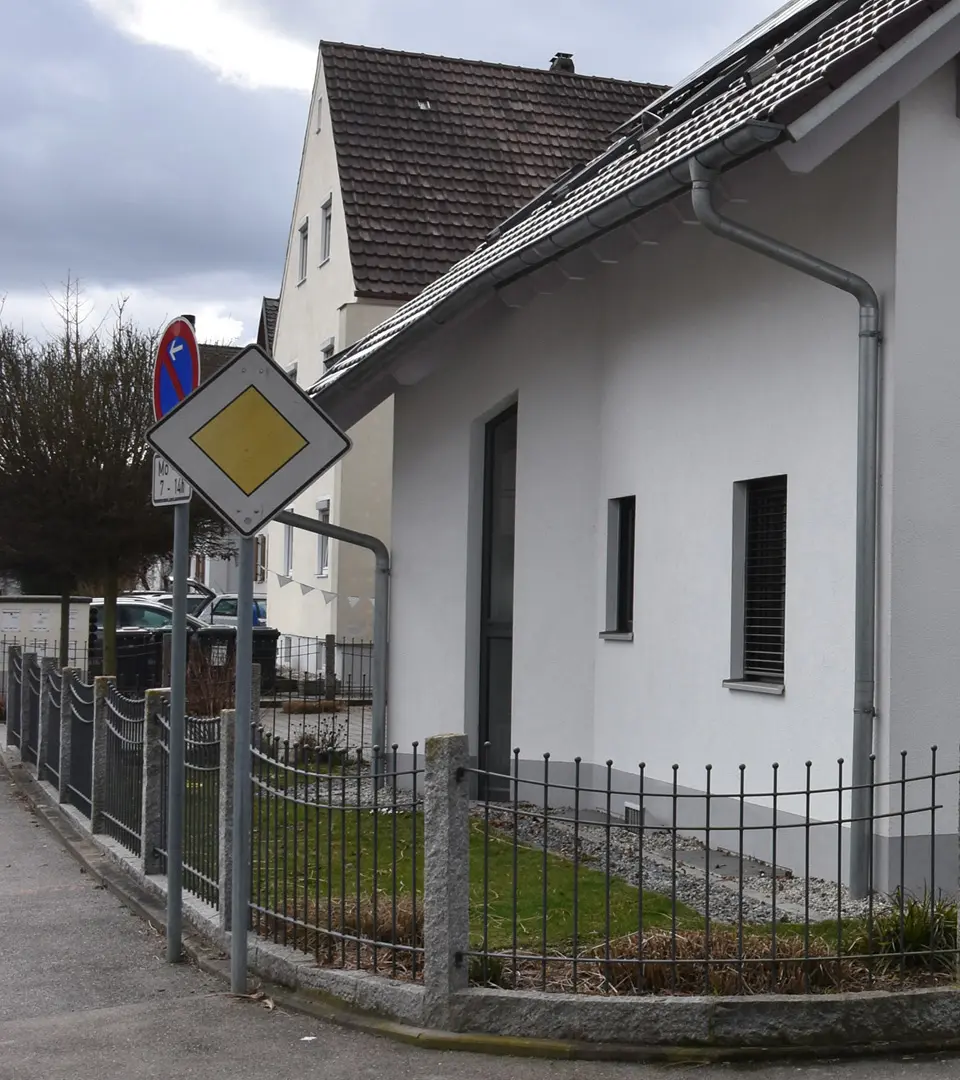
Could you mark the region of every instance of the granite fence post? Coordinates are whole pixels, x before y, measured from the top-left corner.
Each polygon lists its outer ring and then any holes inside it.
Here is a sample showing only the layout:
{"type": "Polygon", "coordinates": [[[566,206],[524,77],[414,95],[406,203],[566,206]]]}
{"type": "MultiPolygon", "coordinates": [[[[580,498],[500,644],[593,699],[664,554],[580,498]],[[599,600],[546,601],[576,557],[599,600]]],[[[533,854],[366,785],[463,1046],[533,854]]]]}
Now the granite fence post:
{"type": "Polygon", "coordinates": [[[232,827],[234,800],[233,769],[236,726],[235,710],[223,710],[221,714],[220,735],[220,763],[218,819],[219,837],[219,862],[218,873],[219,895],[219,928],[227,933],[231,928],[233,865],[233,834],[232,827]]]}
{"type": "Polygon", "coordinates": [[[62,804],[69,802],[69,786],[71,782],[72,741],[73,723],[73,685],[83,676],[79,668],[64,668],[62,675],[61,705],[60,714],[60,749],[58,801],[62,804]]]}
{"type": "Polygon", "coordinates": [[[19,732],[20,714],[20,685],[17,669],[22,670],[22,651],[19,645],[10,645],[7,650],[6,662],[5,707],[6,733],[6,747],[18,743],[19,735],[14,739],[14,733],[19,732]]]}
{"type": "Polygon", "coordinates": [[[424,878],[424,974],[426,1027],[450,1030],[453,995],[468,986],[469,912],[469,778],[466,771],[469,765],[468,737],[462,733],[429,737],[425,745],[424,808],[425,869],[424,878]]]}
{"type": "Polygon", "coordinates": [[[41,780],[45,779],[51,737],[52,725],[60,725],[60,716],[50,707],[53,699],[50,690],[50,675],[57,670],[58,660],[53,657],[43,657],[40,662],[39,728],[38,737],[37,770],[37,778],[41,780]]]}
{"type": "Polygon", "coordinates": [[[145,874],[160,874],[162,867],[162,861],[158,851],[166,846],[161,810],[165,783],[163,729],[160,716],[169,698],[169,689],[150,689],[145,692],[144,751],[142,801],[142,836],[141,840],[142,868],[145,874]]]}
{"type": "Polygon", "coordinates": [[[114,680],[108,676],[97,676],[94,681],[93,751],[91,797],[91,833],[104,832],[103,810],[106,796],[107,776],[107,697],[110,687],[114,680]]]}
{"type": "Polygon", "coordinates": [[[20,679],[20,686],[19,690],[20,700],[19,740],[21,759],[26,761],[25,750],[29,744],[31,727],[30,722],[31,707],[34,707],[31,673],[33,667],[37,662],[37,652],[23,652],[21,656],[20,679]]]}

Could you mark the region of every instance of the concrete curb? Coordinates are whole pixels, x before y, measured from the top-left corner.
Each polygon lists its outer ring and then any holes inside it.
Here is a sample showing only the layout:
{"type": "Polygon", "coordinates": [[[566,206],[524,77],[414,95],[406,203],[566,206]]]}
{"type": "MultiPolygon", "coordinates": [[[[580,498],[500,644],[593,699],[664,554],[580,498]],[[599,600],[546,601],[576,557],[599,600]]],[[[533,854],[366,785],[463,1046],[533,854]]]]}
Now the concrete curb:
{"type": "MultiPolygon", "coordinates": [[[[374,1001],[378,995],[352,994],[348,1005],[340,994],[348,986],[385,982],[374,976],[322,969],[304,970],[313,960],[283,955],[291,950],[269,945],[251,949],[252,968],[261,980],[259,988],[281,1006],[344,1027],[426,1049],[571,1060],[607,1060],[639,1063],[702,1064],[741,1061],[854,1057],[960,1050],[960,993],[952,989],[885,994],[842,995],[856,1000],[860,1010],[851,1009],[851,1024],[832,1028],[830,1042],[821,1033],[817,1042],[792,1045],[776,1042],[784,1020],[783,1006],[789,1002],[795,1010],[799,1001],[777,997],[750,999],[763,1010],[771,1038],[767,1046],[748,1036],[738,1044],[732,1014],[725,1033],[712,1031],[716,1017],[736,1010],[730,999],[649,999],[649,1012],[661,1015],[656,1024],[662,1028],[662,1014],[680,1010],[673,1003],[701,1004],[710,1015],[706,1038],[718,1035],[723,1045],[683,1045],[682,1039],[691,1037],[675,1022],[669,1025],[679,1040],[671,1045],[533,1037],[522,1032],[525,1018],[538,1023],[544,1007],[561,1014],[568,995],[539,995],[512,1016],[514,1034],[442,1031],[387,1018],[356,1003],[359,996],[374,1001]],[[917,1005],[931,1006],[931,1031],[899,1040],[879,1036],[858,1042],[858,1036],[885,1031],[873,1023],[864,1028],[863,1015],[878,1011],[886,1024],[891,1010],[903,1010],[917,1019],[917,1005]],[[303,987],[303,975],[324,985],[303,987]]],[[[162,934],[166,924],[164,902],[158,891],[145,888],[118,855],[74,822],[19,760],[19,755],[0,744],[0,765],[33,812],[80,866],[124,905],[162,934]]],[[[203,971],[229,985],[231,968],[219,934],[210,928],[198,929],[194,920],[207,917],[185,908],[184,955],[203,971]]],[[[520,1004],[515,993],[491,990],[468,990],[458,1003],[456,1021],[465,1022],[465,1013],[489,1006],[491,1023],[499,997],[520,1004]]],[[[824,998],[812,998],[806,1008],[814,1018],[821,1014],[824,998]]],[[[414,1015],[422,1009],[421,999],[400,1010],[414,1015]]],[[[589,1011],[599,1013],[606,999],[598,1000],[589,1011]]],[[[400,991],[422,990],[397,984],[400,991]]]]}

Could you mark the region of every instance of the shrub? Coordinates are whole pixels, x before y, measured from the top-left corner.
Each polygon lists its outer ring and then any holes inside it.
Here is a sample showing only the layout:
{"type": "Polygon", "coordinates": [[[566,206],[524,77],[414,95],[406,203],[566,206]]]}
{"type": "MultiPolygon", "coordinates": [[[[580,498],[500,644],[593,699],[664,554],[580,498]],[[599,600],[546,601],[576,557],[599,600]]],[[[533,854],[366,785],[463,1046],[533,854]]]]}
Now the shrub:
{"type": "Polygon", "coordinates": [[[864,923],[851,943],[849,951],[856,955],[881,955],[884,968],[898,967],[902,954],[904,967],[912,969],[924,968],[931,971],[952,970],[956,965],[956,952],[958,940],[958,913],[957,904],[941,896],[934,900],[926,890],[922,897],[904,896],[897,890],[891,906],[874,916],[872,928],[864,923]]]}

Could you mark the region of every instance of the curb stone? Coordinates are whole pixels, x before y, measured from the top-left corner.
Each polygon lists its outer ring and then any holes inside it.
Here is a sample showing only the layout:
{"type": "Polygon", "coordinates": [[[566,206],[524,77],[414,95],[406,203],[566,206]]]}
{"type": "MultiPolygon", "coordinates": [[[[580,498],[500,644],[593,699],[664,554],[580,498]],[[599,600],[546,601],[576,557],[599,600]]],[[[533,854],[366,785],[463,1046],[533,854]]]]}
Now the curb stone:
{"type": "MultiPolygon", "coordinates": [[[[459,1051],[501,1056],[517,1056],[561,1060],[597,1060],[684,1065],[807,1059],[832,1060],[855,1057],[881,1057],[960,1052],[960,1035],[946,1039],[915,1039],[898,1043],[780,1046],[691,1046],[639,1045],[445,1031],[404,1024],[343,1003],[336,995],[319,990],[288,987],[262,979],[258,988],[287,1009],[366,1034],[382,1036],[404,1044],[437,1051],[459,1051]]],[[[28,769],[7,749],[0,748],[0,768],[35,815],[84,870],[122,904],[163,935],[166,923],[164,904],[135,882],[92,837],[76,826],[62,810],[53,803],[28,769]]],[[[183,940],[184,958],[196,964],[199,969],[229,985],[230,973],[229,957],[185,926],[183,940]]]]}

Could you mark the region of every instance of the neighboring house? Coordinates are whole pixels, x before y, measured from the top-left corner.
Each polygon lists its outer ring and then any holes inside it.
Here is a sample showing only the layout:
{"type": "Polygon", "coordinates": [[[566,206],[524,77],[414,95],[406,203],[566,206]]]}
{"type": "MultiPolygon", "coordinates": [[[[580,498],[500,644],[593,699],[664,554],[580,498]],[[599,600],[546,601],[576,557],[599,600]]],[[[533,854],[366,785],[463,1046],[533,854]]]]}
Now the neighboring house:
{"type": "MultiPolygon", "coordinates": [[[[803,790],[810,758],[814,785],[836,785],[840,757],[846,779],[867,785],[851,804],[869,811],[871,768],[875,768],[877,824],[876,881],[894,885],[901,827],[909,876],[930,846],[929,817],[899,816],[900,751],[909,751],[911,775],[927,772],[933,743],[945,768],[956,767],[960,694],[960,521],[956,254],[960,247],[960,122],[957,103],[960,1],[861,0],[859,4],[792,5],[770,26],[652,104],[597,161],[555,187],[343,355],[315,387],[314,397],[341,425],[353,426],[394,396],[394,456],[389,741],[402,744],[463,726],[481,763],[505,773],[518,746],[522,769],[543,769],[542,752],[551,752],[550,776],[562,784],[576,755],[601,789],[610,758],[618,784],[634,784],[642,760],[647,793],[669,791],[676,762],[681,793],[702,791],[710,762],[713,792],[737,792],[743,762],[749,787],[769,790],[772,762],[779,762],[779,792],[803,790]],[[724,215],[865,278],[845,280],[858,299],[718,234],[711,203],[724,215]],[[879,327],[871,310],[872,287],[883,303],[879,327]],[[872,427],[879,380],[879,438],[872,427]]],[[[812,868],[835,874],[837,826],[813,828],[812,868]]],[[[803,828],[782,833],[782,862],[803,870],[803,828]]],[[[956,873],[956,829],[936,840],[948,880],[956,873]]],[[[746,806],[747,824],[770,823],[769,798],[746,806]]],[[[783,820],[805,813],[802,796],[778,801],[783,820]]],[[[870,846],[860,825],[854,834],[858,876],[870,846]]],[[[828,821],[838,809],[814,794],[812,815],[828,821]]],[[[670,820],[668,799],[649,820],[670,820]]]]}
{"type": "MultiPolygon", "coordinates": [[[[569,167],[588,160],[604,146],[611,131],[658,95],[659,87],[572,74],[572,60],[558,54],[552,70],[538,70],[322,42],[306,132],[279,307],[265,299],[258,340],[304,387],[314,384],[333,358],[483,241],[489,231],[569,167]]],[[[275,524],[270,527],[269,620],[287,635],[372,638],[373,561],[369,552],[275,524]]],[[[353,450],[292,504],[295,511],[378,536],[390,543],[392,406],[388,395],[352,428],[353,450]]],[[[317,662],[315,657],[300,653],[301,667],[317,662]]]]}

